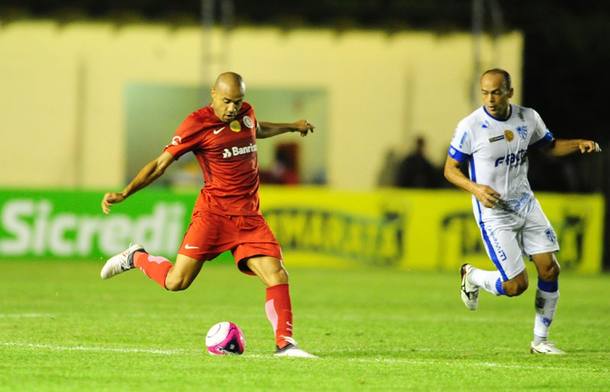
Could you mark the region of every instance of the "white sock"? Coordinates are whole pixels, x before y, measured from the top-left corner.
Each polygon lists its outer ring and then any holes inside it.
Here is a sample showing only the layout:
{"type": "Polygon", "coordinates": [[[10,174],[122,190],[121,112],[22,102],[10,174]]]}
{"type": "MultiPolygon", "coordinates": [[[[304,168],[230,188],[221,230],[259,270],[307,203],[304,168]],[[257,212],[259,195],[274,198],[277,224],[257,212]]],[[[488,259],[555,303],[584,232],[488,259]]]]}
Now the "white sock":
{"type": "Polygon", "coordinates": [[[502,284],[501,275],[499,271],[490,271],[479,269],[473,267],[471,272],[468,276],[469,282],[495,295],[503,295],[504,293],[502,288],[502,284]]]}
{"type": "Polygon", "coordinates": [[[535,316],[534,331],[534,342],[537,343],[546,340],[548,336],[548,332],[554,316],[556,309],[559,296],[559,290],[552,292],[544,291],[538,288],[536,292],[535,307],[536,312],[535,316]]]}

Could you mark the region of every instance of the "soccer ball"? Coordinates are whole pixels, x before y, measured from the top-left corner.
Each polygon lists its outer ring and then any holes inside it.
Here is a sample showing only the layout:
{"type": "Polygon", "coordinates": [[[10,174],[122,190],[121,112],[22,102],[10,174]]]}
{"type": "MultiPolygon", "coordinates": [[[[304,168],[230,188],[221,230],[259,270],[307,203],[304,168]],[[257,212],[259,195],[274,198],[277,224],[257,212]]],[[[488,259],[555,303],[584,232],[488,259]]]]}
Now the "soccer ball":
{"type": "Polygon", "coordinates": [[[245,339],[242,331],[235,323],[227,321],[223,321],[212,326],[207,333],[206,338],[206,345],[208,353],[212,355],[228,355],[235,354],[239,355],[243,353],[245,349],[245,339]]]}

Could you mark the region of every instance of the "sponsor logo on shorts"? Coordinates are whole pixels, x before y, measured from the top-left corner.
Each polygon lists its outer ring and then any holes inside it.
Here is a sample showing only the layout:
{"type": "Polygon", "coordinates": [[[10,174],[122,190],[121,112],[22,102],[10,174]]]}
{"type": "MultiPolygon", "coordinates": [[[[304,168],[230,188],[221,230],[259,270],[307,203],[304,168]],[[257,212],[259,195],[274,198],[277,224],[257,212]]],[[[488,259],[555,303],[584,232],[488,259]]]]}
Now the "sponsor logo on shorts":
{"type": "Polygon", "coordinates": [[[188,250],[191,249],[197,249],[200,247],[188,244],[185,244],[184,248],[188,250]]]}
{"type": "Polygon", "coordinates": [[[507,256],[500,243],[498,239],[492,231],[490,234],[489,232],[489,237],[491,238],[493,246],[494,249],[497,257],[498,257],[499,261],[505,261],[507,260],[507,256]]]}
{"type": "Polygon", "coordinates": [[[554,232],[551,228],[547,228],[545,231],[545,233],[550,242],[554,244],[558,241],[554,232]]]}

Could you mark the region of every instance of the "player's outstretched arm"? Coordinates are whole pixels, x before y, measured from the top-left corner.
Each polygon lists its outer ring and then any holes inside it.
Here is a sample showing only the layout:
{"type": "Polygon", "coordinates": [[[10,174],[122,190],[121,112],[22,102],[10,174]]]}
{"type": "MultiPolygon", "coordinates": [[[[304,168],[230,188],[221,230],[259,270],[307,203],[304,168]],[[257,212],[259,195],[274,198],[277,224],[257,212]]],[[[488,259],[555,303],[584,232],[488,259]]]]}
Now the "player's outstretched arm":
{"type": "Polygon", "coordinates": [[[448,181],[459,188],[471,193],[487,208],[492,208],[498,204],[501,200],[501,195],[488,185],[478,184],[472,181],[465,176],[460,169],[460,163],[456,160],[449,156],[447,156],[444,168],[444,176],[448,181]]]}
{"type": "Polygon", "coordinates": [[[556,157],[560,157],[572,154],[578,152],[582,154],[588,153],[601,152],[601,149],[596,141],[581,139],[556,139],[546,152],[551,155],[556,157]]]}
{"type": "Polygon", "coordinates": [[[289,132],[299,132],[302,137],[306,136],[310,132],[314,132],[315,126],[303,119],[290,123],[280,123],[262,122],[258,122],[258,125],[256,135],[257,138],[266,138],[278,135],[289,132]]]}
{"type": "Polygon", "coordinates": [[[102,211],[106,214],[110,213],[110,208],[113,204],[120,203],[132,194],[145,187],[161,176],[167,168],[174,162],[174,156],[165,150],[160,156],[146,164],[138,173],[130,183],[120,192],[116,192],[106,193],[103,198],[101,205],[102,211]]]}

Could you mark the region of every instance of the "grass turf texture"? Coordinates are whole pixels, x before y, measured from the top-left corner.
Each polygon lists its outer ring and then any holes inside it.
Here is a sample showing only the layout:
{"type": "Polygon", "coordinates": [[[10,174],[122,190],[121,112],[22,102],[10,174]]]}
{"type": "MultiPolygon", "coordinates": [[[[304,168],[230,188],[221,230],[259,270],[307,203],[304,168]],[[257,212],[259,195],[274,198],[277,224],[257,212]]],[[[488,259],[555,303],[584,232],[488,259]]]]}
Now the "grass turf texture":
{"type": "Polygon", "coordinates": [[[349,271],[292,269],[291,275],[296,337],[304,348],[322,357],[318,360],[274,358],[272,333],[263,311],[264,288],[257,278],[247,277],[227,265],[205,266],[195,283],[184,293],[165,292],[136,270],[102,282],[97,263],[1,263],[0,286],[0,390],[15,391],[31,390],[40,391],[98,390],[119,391],[152,390],[340,390],[394,389],[439,390],[507,389],[610,390],[610,276],[582,277],[566,274],[560,279],[561,298],[550,338],[570,354],[562,357],[535,356],[528,353],[533,324],[533,287],[518,298],[496,298],[481,292],[479,311],[468,312],[459,299],[457,274],[395,272],[391,270],[367,270],[349,271]],[[215,321],[232,320],[243,329],[247,342],[246,353],[239,357],[212,357],[203,351],[205,332],[215,321]]]}

